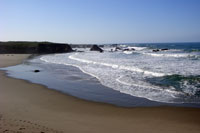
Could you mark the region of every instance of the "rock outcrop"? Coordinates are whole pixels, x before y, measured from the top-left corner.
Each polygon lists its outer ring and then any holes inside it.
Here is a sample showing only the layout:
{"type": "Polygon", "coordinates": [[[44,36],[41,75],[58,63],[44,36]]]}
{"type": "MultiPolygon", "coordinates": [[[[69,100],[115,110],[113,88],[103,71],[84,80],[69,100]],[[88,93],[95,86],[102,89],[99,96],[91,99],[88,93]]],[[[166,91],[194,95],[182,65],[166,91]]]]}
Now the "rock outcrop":
{"type": "Polygon", "coordinates": [[[170,50],[167,48],[163,48],[163,49],[160,50],[162,51],[170,50]]]}
{"type": "Polygon", "coordinates": [[[135,51],[135,49],[133,48],[126,48],[121,51],[135,51]]]}
{"type": "Polygon", "coordinates": [[[115,51],[122,50],[122,48],[117,46],[115,47],[115,51]]]}
{"type": "Polygon", "coordinates": [[[70,45],[61,43],[42,42],[0,42],[0,53],[3,54],[42,54],[59,53],[72,52],[73,50],[70,45]]]}
{"type": "Polygon", "coordinates": [[[99,46],[95,45],[93,45],[90,50],[91,51],[96,51],[103,52],[103,51],[99,46]]]}
{"type": "Polygon", "coordinates": [[[59,53],[72,52],[73,51],[71,47],[69,46],[71,45],[65,44],[51,43],[52,44],[44,43],[39,43],[38,46],[38,53],[59,53]]]}
{"type": "Polygon", "coordinates": [[[156,52],[161,51],[158,49],[155,49],[151,51],[156,52]]]}
{"type": "Polygon", "coordinates": [[[164,51],[170,50],[166,48],[162,48],[164,49],[154,49],[151,51],[155,52],[164,51]]]}

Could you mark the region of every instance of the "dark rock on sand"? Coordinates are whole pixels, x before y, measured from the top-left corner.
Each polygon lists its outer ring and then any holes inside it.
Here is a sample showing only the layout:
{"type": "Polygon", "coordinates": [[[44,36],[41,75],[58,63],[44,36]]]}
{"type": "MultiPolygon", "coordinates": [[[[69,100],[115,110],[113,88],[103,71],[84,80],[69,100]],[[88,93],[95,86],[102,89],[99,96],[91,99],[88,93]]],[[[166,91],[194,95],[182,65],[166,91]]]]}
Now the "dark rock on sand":
{"type": "Polygon", "coordinates": [[[95,45],[93,45],[90,50],[91,51],[96,51],[103,52],[103,51],[99,46],[95,45]]]}
{"type": "Polygon", "coordinates": [[[35,73],[40,72],[40,70],[34,70],[35,73]]]}

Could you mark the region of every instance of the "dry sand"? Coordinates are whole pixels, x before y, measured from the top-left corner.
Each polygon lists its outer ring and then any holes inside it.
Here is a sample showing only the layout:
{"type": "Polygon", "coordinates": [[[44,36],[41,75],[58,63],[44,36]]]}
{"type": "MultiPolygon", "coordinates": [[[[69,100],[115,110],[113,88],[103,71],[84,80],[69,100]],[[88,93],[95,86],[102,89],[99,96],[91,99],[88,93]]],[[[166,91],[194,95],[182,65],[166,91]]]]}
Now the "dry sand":
{"type": "MultiPolygon", "coordinates": [[[[23,80],[8,78],[4,72],[0,70],[0,133],[13,133],[11,132],[20,133],[54,133],[58,132],[69,133],[137,133],[149,132],[156,133],[200,133],[200,109],[190,108],[166,107],[136,108],[123,108],[105,104],[85,101],[48,89],[41,85],[33,84],[23,80]]],[[[2,67],[19,64],[30,55],[0,55],[0,67],[2,67]]]]}

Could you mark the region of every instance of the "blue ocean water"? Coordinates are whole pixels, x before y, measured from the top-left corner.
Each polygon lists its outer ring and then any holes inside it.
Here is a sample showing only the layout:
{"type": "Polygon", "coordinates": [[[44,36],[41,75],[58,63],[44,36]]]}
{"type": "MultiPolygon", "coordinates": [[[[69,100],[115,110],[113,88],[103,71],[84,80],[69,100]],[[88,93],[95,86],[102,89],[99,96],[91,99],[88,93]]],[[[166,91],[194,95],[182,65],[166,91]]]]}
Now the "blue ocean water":
{"type": "Polygon", "coordinates": [[[136,44],[132,43],[124,43],[129,46],[145,47],[151,48],[155,49],[158,48],[162,49],[160,48],[176,49],[180,49],[188,51],[194,51],[192,50],[196,51],[194,50],[200,50],[200,42],[187,42],[183,43],[137,43],[139,44],[135,43],[136,44]]]}
{"type": "Polygon", "coordinates": [[[195,103],[200,101],[199,97],[200,85],[200,66],[200,43],[170,43],[168,44],[124,44],[118,45],[118,51],[115,47],[108,45],[104,47],[104,53],[100,53],[92,51],[89,51],[89,49],[85,49],[83,53],[79,53],[61,54],[45,56],[40,59],[44,61],[58,64],[71,65],[78,67],[85,73],[89,74],[95,77],[104,85],[120,92],[123,93],[138,97],[142,97],[154,101],[170,103],[195,103]],[[153,49],[166,49],[155,52],[153,52],[153,49]]]}
{"type": "MultiPolygon", "coordinates": [[[[129,44],[104,45],[103,49],[105,52],[101,53],[94,51],[90,51],[89,48],[81,48],[80,50],[85,52],[77,52],[61,54],[44,55],[39,58],[28,61],[35,64],[39,63],[48,66],[48,71],[51,72],[58,70],[62,70],[62,73],[54,73],[59,80],[64,82],[66,78],[65,74],[67,74],[68,66],[73,66],[79,68],[82,72],[95,78],[104,86],[109,88],[122,94],[126,94],[123,98],[127,97],[136,97],[155,102],[171,104],[200,104],[200,43],[160,43],[139,44],[127,43],[129,44]],[[158,50],[155,53],[154,50],[158,50]]],[[[97,101],[109,102],[107,101],[102,100],[105,94],[105,93],[100,94],[100,89],[98,89],[98,94],[87,91],[91,98],[87,98],[87,93],[85,99],[91,100],[95,99],[95,95],[101,95],[102,99],[96,100],[97,101]]],[[[60,84],[56,82],[56,86],[49,87],[54,88],[60,84]]],[[[47,87],[49,83],[43,82],[47,87]]],[[[80,76],[75,75],[76,79],[80,76]]],[[[28,80],[33,80],[33,78],[29,78],[28,80]]],[[[63,83],[60,87],[62,90],[63,83]]],[[[122,98],[117,95],[118,99],[122,98]]],[[[74,79],[72,75],[70,79],[74,79]]],[[[80,94],[76,97],[80,97],[81,93],[80,94]]],[[[14,69],[15,68],[11,68],[10,71],[14,69]]],[[[75,87],[81,89],[81,87],[75,87]]],[[[85,96],[85,93],[81,94],[85,96]]],[[[39,83],[43,83],[38,81],[39,83]]],[[[75,90],[80,92],[79,90],[75,90]]]]}

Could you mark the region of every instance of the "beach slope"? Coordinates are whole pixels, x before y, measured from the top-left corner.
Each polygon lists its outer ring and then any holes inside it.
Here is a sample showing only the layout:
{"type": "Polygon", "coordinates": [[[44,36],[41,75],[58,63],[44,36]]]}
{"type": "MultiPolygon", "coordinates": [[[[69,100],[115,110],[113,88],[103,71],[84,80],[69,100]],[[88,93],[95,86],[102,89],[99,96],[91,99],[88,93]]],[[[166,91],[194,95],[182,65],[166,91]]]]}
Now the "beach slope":
{"type": "MultiPolygon", "coordinates": [[[[142,132],[165,133],[173,132],[180,133],[199,133],[200,129],[200,116],[199,118],[200,109],[195,108],[165,107],[128,108],[123,108],[105,104],[86,101],[49,89],[41,85],[33,84],[26,81],[7,77],[5,71],[0,71],[0,132],[17,132],[27,133],[31,132],[38,133],[54,133],[59,132],[68,133],[66,132],[75,133],[85,133],[83,132],[92,133],[138,133],[142,132]]],[[[18,64],[31,55],[26,55],[14,54],[12,55],[0,54],[0,67],[4,67],[18,64]]]]}

